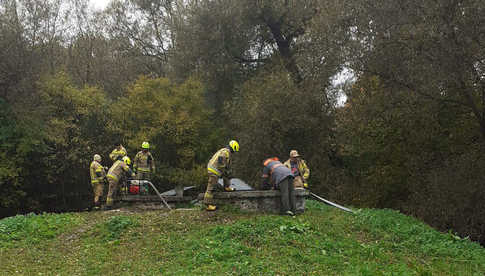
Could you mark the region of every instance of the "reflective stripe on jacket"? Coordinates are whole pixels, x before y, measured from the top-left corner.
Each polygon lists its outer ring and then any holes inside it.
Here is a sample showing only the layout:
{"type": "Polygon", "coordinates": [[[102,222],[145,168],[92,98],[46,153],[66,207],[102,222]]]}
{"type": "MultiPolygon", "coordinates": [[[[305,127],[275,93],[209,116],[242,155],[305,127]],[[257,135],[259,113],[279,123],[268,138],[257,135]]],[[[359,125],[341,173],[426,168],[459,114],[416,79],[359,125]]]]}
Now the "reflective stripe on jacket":
{"type": "Polygon", "coordinates": [[[136,154],[133,165],[133,168],[140,172],[147,172],[154,171],[155,169],[155,163],[153,158],[150,152],[149,151],[145,152],[141,151],[136,154]]]}
{"type": "Polygon", "coordinates": [[[115,148],[109,155],[110,159],[114,161],[116,161],[120,156],[123,157],[127,155],[127,151],[126,150],[122,145],[120,149],[115,148]]]}
{"type": "Polygon", "coordinates": [[[96,161],[92,161],[90,165],[90,169],[91,183],[97,183],[102,182],[104,178],[106,175],[106,173],[103,166],[99,163],[96,161]]]}
{"type": "Polygon", "coordinates": [[[217,151],[212,157],[208,163],[207,168],[209,173],[212,173],[220,177],[224,174],[228,172],[230,169],[231,160],[230,159],[230,151],[231,150],[226,147],[217,151]]]}
{"type": "MultiPolygon", "coordinates": [[[[297,160],[299,175],[303,177],[305,181],[309,178],[310,174],[310,171],[306,163],[303,159],[297,159],[297,160]]],[[[283,164],[291,170],[291,159],[289,159],[283,164]]]]}
{"type": "Polygon", "coordinates": [[[110,178],[111,178],[117,181],[119,180],[123,173],[123,171],[132,174],[131,170],[123,161],[119,160],[117,160],[111,167],[108,172],[107,177],[110,178]]]}

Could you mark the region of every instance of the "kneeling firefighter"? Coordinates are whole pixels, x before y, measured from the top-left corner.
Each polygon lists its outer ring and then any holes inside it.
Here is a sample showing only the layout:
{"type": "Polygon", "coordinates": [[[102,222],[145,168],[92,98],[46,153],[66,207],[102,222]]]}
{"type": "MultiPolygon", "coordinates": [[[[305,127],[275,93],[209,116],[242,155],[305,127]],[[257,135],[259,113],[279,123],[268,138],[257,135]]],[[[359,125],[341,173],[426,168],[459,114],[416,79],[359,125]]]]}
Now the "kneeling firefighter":
{"type": "Polygon", "coordinates": [[[106,205],[109,210],[113,205],[113,196],[116,192],[118,187],[119,182],[124,173],[128,174],[132,177],[136,176],[135,175],[129,166],[131,163],[130,157],[126,156],[123,157],[119,156],[118,158],[109,170],[107,176],[109,184],[109,190],[107,196],[106,205]]]}
{"type": "Polygon", "coordinates": [[[224,191],[230,192],[235,190],[230,187],[231,167],[231,154],[239,151],[239,145],[237,141],[231,140],[227,146],[217,151],[212,157],[208,163],[207,167],[208,171],[208,183],[206,191],[204,197],[204,203],[207,207],[206,210],[213,211],[217,208],[214,202],[213,197],[213,193],[217,185],[218,179],[221,178],[223,179],[224,187],[224,191]]]}

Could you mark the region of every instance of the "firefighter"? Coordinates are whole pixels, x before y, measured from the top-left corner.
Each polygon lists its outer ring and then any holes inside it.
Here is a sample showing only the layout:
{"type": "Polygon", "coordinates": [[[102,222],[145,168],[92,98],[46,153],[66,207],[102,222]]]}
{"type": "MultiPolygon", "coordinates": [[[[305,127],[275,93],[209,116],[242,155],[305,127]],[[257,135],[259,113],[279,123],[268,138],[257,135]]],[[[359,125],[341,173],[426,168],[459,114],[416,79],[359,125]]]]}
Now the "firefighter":
{"type": "Polygon", "coordinates": [[[155,162],[152,155],[151,154],[148,150],[149,150],[149,143],[147,142],[143,142],[142,145],[142,150],[137,153],[134,159],[133,166],[133,170],[135,174],[136,172],[136,179],[141,180],[150,180],[151,178],[151,174],[155,172],[155,162]]]}
{"type": "Polygon", "coordinates": [[[107,180],[106,179],[106,173],[105,169],[101,164],[102,159],[100,155],[99,154],[95,154],[93,158],[93,160],[90,165],[91,185],[92,185],[94,196],[94,209],[99,209],[100,205],[100,197],[103,195],[104,185],[107,180]]]}
{"type": "Polygon", "coordinates": [[[124,172],[134,177],[135,175],[129,167],[131,160],[127,155],[123,157],[119,156],[118,159],[114,163],[109,170],[107,174],[109,185],[109,190],[107,196],[106,205],[106,209],[110,209],[113,205],[113,197],[117,190],[119,182],[124,172]]]}
{"type": "Polygon", "coordinates": [[[281,163],[277,157],[267,158],[263,163],[264,166],[263,171],[263,184],[262,182],[263,189],[280,189],[281,201],[280,210],[281,214],[294,216],[296,209],[296,200],[294,191],[293,180],[293,175],[290,169],[281,163]]]}
{"type": "Polygon", "coordinates": [[[290,169],[294,176],[294,187],[297,188],[308,188],[308,186],[307,179],[308,179],[310,175],[310,171],[306,163],[301,157],[298,153],[297,150],[291,150],[290,153],[290,158],[283,164],[290,169]]]}
{"type": "Polygon", "coordinates": [[[120,156],[122,158],[128,155],[126,150],[121,143],[122,142],[116,142],[115,144],[115,148],[109,155],[110,159],[114,162],[118,160],[120,156]]]}
{"type": "Polygon", "coordinates": [[[204,197],[204,203],[207,206],[206,211],[213,211],[217,208],[213,200],[213,193],[217,185],[219,177],[223,179],[224,187],[224,191],[230,192],[235,190],[230,187],[231,167],[231,153],[238,152],[239,150],[239,145],[237,141],[231,140],[227,146],[217,151],[212,157],[208,163],[207,167],[208,171],[208,183],[206,191],[204,197]]]}

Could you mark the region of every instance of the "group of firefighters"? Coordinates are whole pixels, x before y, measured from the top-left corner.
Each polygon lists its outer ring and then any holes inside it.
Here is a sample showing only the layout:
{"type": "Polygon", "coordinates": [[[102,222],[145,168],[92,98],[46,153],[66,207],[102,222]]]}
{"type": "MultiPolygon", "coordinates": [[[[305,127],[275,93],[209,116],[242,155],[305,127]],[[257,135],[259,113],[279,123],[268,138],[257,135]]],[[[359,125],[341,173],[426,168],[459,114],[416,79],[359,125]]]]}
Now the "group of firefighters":
{"type": "MultiPolygon", "coordinates": [[[[100,208],[100,197],[102,196],[104,183],[109,183],[109,189],[106,201],[106,209],[112,208],[113,202],[113,196],[117,189],[121,177],[125,173],[140,180],[150,180],[151,174],[155,172],[155,162],[149,150],[149,142],[143,142],[141,151],[136,154],[133,166],[133,172],[130,168],[131,161],[127,154],[126,150],[119,142],[109,156],[114,162],[106,174],[106,167],[101,166],[101,156],[97,154],[94,155],[94,159],[90,166],[91,178],[94,194],[94,204],[95,208],[100,208]]],[[[291,150],[289,159],[282,164],[277,157],[268,158],[263,162],[262,189],[279,189],[281,196],[281,213],[287,215],[295,215],[296,207],[296,203],[294,190],[299,189],[308,188],[307,180],[310,174],[309,168],[296,150],[291,150]]],[[[232,139],[227,145],[216,152],[209,161],[207,166],[208,174],[208,183],[204,197],[204,202],[207,211],[213,211],[217,209],[213,197],[213,193],[216,189],[219,178],[223,178],[223,189],[227,192],[231,192],[235,190],[230,185],[230,180],[232,176],[231,164],[232,158],[232,153],[239,152],[239,143],[232,139]]]]}
{"type": "Polygon", "coordinates": [[[115,148],[109,155],[110,159],[114,162],[109,169],[101,165],[102,158],[99,154],[95,154],[92,162],[90,166],[91,183],[94,195],[94,209],[99,209],[101,206],[100,198],[103,194],[104,184],[108,184],[108,193],[107,193],[105,209],[110,209],[113,205],[113,197],[117,190],[121,179],[125,173],[136,179],[141,180],[151,180],[151,174],[155,172],[155,162],[152,155],[149,151],[150,146],[148,142],[142,142],[142,150],[138,152],[135,156],[133,164],[133,170],[130,168],[131,160],[128,156],[126,150],[121,143],[116,143],[115,148]]]}
{"type": "MultiPolygon", "coordinates": [[[[307,180],[310,175],[310,171],[306,163],[301,157],[296,150],[291,150],[289,159],[283,164],[277,157],[266,158],[263,163],[263,173],[262,177],[263,181],[261,188],[266,190],[273,189],[279,189],[281,197],[281,213],[287,215],[295,215],[296,207],[296,203],[294,189],[299,189],[308,188],[307,180]]],[[[230,180],[232,175],[231,164],[231,154],[239,151],[239,145],[237,141],[231,140],[226,147],[222,148],[215,153],[210,160],[207,167],[208,171],[208,183],[204,198],[204,202],[207,211],[213,211],[217,209],[213,197],[213,193],[217,185],[219,177],[223,179],[223,183],[224,191],[228,192],[235,191],[230,185],[230,180]]]]}

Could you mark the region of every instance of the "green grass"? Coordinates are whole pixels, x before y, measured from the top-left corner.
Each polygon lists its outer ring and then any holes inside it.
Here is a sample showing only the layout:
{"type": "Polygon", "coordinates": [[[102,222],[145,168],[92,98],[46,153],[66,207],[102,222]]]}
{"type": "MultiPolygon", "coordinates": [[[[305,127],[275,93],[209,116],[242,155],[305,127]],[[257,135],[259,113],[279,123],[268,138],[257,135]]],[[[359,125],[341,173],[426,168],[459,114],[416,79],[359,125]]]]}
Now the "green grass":
{"type": "Polygon", "coordinates": [[[53,239],[61,233],[78,225],[83,220],[79,215],[71,214],[45,214],[41,215],[29,214],[27,215],[19,215],[0,220],[0,248],[34,245],[53,239]]]}
{"type": "Polygon", "coordinates": [[[197,208],[164,212],[151,211],[133,212],[128,210],[103,212],[19,216],[0,220],[0,275],[202,275],[414,275],[485,275],[485,249],[467,239],[462,239],[450,233],[440,233],[415,219],[391,210],[360,210],[354,215],[311,201],[307,201],[307,212],[295,218],[274,215],[249,213],[226,207],[214,213],[208,213],[197,208]]]}

